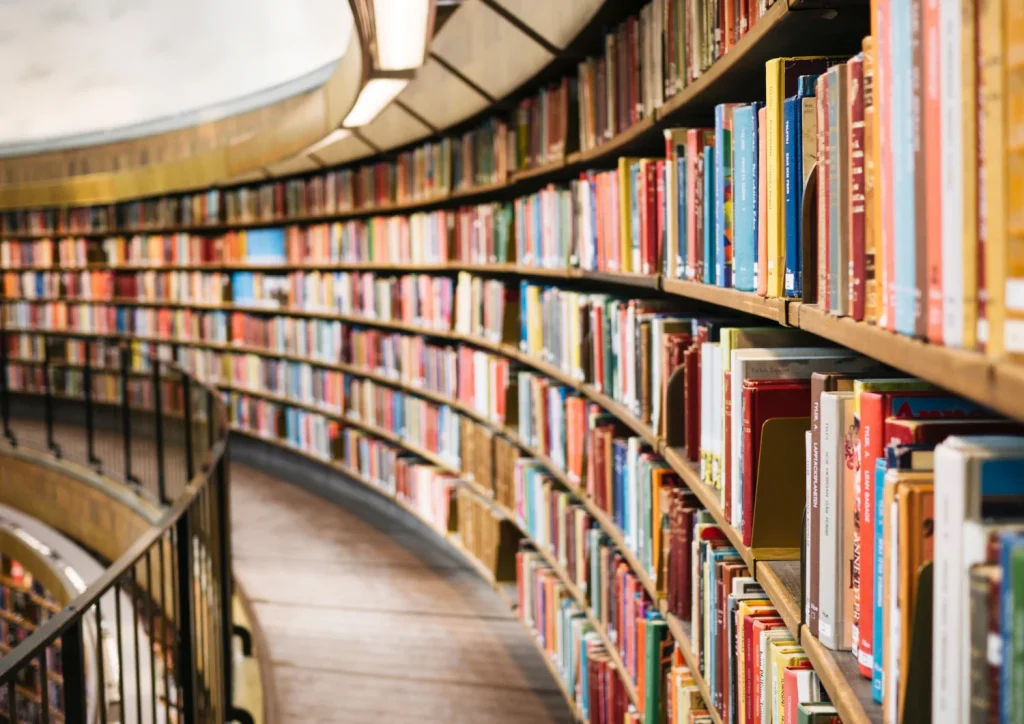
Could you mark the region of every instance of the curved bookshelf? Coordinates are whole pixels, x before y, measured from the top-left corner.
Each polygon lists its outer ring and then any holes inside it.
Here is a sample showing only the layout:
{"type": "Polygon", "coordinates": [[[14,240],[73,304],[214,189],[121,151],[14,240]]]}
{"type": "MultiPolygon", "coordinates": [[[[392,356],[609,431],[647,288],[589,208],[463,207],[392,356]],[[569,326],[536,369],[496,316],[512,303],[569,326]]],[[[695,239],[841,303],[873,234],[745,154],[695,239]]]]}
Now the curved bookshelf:
{"type": "MultiPolygon", "coordinates": [[[[860,676],[852,658],[825,648],[801,625],[799,562],[757,558],[725,516],[716,490],[702,482],[697,468],[685,458],[681,450],[667,446],[666,441],[615,400],[590,385],[578,381],[555,366],[518,351],[515,347],[456,332],[438,334],[401,325],[399,331],[448,339],[483,349],[522,363],[555,382],[575,390],[616,417],[659,452],[711,514],[781,614],[788,628],[808,649],[820,678],[846,722],[880,721],[881,707],[871,701],[870,682],[860,676]],[[851,658],[852,666],[846,666],[845,658],[851,658]]],[[[530,457],[539,461],[553,477],[583,505],[622,556],[652,601],[658,601],[671,633],[691,669],[706,702],[711,701],[708,683],[699,675],[688,624],[675,617],[660,601],[656,586],[630,547],[617,523],[548,455],[520,438],[517,431],[449,397],[354,364],[331,362],[251,346],[156,338],[163,342],[214,350],[223,353],[254,354],[344,372],[450,408],[509,440],[530,457]]],[[[308,403],[285,395],[226,382],[216,382],[220,389],[312,412],[360,430],[414,454],[449,474],[462,476],[466,473],[438,454],[430,452],[369,421],[353,417],[336,408],[308,403]]],[[[334,466],[349,475],[358,475],[351,468],[248,430],[236,428],[249,435],[279,445],[318,462],[334,466]]],[[[484,497],[529,539],[516,517],[479,488],[470,486],[476,494],[484,497]]],[[[612,654],[613,665],[629,680],[618,652],[610,643],[607,631],[598,631],[612,654]]],[[[377,327],[374,320],[345,316],[343,321],[377,327]]],[[[716,722],[722,721],[718,711],[709,703],[708,708],[716,722]]],[[[561,580],[572,583],[563,569],[555,569],[561,580]]],[[[635,704],[635,686],[628,680],[627,687],[635,704]]],[[[596,622],[588,607],[585,611],[592,624],[596,622]]],[[[394,329],[389,322],[385,328],[394,329]]]]}

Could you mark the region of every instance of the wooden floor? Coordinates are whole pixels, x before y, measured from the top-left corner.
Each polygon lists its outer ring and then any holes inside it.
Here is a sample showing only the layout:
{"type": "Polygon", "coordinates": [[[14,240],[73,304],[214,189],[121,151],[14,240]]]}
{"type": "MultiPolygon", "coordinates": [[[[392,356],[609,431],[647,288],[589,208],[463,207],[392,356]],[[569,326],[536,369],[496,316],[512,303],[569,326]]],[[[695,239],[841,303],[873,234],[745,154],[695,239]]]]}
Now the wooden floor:
{"type": "Polygon", "coordinates": [[[531,640],[502,599],[456,554],[420,526],[368,506],[335,504],[249,466],[239,454],[232,459],[232,507],[235,572],[247,592],[266,637],[276,685],[280,722],[454,722],[535,723],[572,721],[569,710],[531,640]]]}

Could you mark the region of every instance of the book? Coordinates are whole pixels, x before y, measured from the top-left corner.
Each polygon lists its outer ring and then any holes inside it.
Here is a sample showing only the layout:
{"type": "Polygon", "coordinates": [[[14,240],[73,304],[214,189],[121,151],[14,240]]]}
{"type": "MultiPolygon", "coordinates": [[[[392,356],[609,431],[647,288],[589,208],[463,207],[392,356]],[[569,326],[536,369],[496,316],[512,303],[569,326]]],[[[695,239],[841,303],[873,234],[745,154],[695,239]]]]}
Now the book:
{"type": "Polygon", "coordinates": [[[735,183],[734,206],[734,235],[733,239],[734,259],[734,287],[742,291],[756,292],[756,276],[758,224],[757,198],[758,192],[758,135],[757,124],[759,103],[737,106],[733,112],[734,150],[734,179],[735,183]]]}
{"type": "Polygon", "coordinates": [[[965,522],[995,515],[1004,518],[1020,510],[1014,504],[1021,494],[1017,481],[1024,480],[1019,469],[1024,459],[1024,449],[1020,438],[995,436],[963,437],[953,436],[937,446],[935,464],[935,614],[933,624],[933,678],[932,703],[934,715],[966,718],[969,710],[969,685],[970,667],[960,665],[969,658],[969,638],[967,573],[983,552],[968,546],[963,537],[965,522]]]}

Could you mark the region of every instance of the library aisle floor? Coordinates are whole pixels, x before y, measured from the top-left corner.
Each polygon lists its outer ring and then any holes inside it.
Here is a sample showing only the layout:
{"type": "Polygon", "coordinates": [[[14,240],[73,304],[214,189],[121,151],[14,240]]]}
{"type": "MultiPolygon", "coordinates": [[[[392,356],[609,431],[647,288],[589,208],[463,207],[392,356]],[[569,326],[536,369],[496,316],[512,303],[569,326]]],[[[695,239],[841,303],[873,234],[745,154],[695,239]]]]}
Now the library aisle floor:
{"type": "Polygon", "coordinates": [[[572,721],[570,712],[528,634],[499,595],[445,544],[403,517],[355,502],[350,506],[325,501],[314,494],[245,465],[244,455],[232,458],[232,515],[235,574],[248,596],[265,635],[276,686],[277,722],[393,722],[536,723],[572,721]]]}

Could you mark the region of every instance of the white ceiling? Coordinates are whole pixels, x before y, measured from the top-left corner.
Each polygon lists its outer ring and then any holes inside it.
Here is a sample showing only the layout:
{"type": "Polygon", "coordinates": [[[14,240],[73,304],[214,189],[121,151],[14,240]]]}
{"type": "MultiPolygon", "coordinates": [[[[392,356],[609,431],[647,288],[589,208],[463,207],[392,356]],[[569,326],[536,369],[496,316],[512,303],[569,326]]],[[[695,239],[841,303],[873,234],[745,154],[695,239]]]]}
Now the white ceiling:
{"type": "Polygon", "coordinates": [[[7,69],[0,78],[0,155],[14,155],[121,139],[176,129],[262,106],[323,84],[355,34],[348,0],[0,0],[0,67],[7,69]]]}

